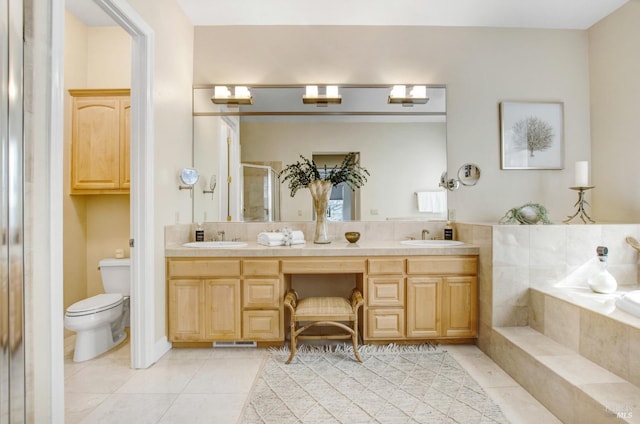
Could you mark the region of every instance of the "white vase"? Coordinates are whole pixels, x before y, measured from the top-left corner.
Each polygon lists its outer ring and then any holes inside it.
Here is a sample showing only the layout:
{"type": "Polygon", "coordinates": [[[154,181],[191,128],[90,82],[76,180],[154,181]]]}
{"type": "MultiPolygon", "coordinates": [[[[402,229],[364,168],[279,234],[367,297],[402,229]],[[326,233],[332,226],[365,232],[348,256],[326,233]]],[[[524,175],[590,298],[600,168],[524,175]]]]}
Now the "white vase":
{"type": "Polygon", "coordinates": [[[308,185],[313,201],[314,208],[316,215],[316,226],[314,236],[314,243],[319,244],[326,244],[331,243],[328,233],[327,216],[327,212],[331,193],[332,185],[330,181],[319,180],[315,180],[308,185]]]}

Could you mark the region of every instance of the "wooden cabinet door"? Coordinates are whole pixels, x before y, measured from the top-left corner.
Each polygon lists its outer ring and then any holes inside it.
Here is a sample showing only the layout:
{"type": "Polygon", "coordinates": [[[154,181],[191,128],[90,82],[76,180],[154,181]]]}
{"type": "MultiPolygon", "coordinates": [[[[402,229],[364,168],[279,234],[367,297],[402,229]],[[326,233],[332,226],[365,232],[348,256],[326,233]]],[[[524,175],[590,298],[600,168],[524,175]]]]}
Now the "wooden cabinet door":
{"type": "Polygon", "coordinates": [[[436,337],[441,335],[441,315],[440,306],[442,279],[437,277],[412,277],[407,279],[407,337],[414,338],[436,337]]]}
{"type": "Polygon", "coordinates": [[[119,189],[120,165],[119,161],[120,149],[120,105],[118,99],[100,98],[75,98],[74,103],[72,121],[72,127],[71,178],[72,190],[99,189],[119,189]]]}
{"type": "Polygon", "coordinates": [[[442,317],[443,315],[443,336],[448,337],[477,337],[477,278],[470,276],[461,276],[459,277],[448,277],[444,279],[442,317]]]}
{"type": "Polygon", "coordinates": [[[119,187],[128,190],[130,187],[130,139],[131,123],[130,114],[131,110],[130,99],[121,100],[120,105],[120,141],[119,172],[119,187]]]}
{"type": "Polygon", "coordinates": [[[205,280],[204,288],[205,306],[205,338],[216,340],[239,340],[241,336],[240,333],[240,314],[241,310],[240,299],[240,279],[213,279],[211,280],[205,280]]]}
{"type": "Polygon", "coordinates": [[[168,289],[168,337],[170,341],[198,341],[204,338],[204,307],[203,284],[201,280],[169,280],[168,289]]]}

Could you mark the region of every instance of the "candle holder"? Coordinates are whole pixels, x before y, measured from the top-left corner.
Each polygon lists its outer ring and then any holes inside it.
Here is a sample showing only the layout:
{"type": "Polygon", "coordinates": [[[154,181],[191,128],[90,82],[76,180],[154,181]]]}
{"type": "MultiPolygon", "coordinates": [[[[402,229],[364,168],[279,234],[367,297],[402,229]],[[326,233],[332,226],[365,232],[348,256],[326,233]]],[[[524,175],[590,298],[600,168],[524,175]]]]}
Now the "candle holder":
{"type": "Polygon", "coordinates": [[[576,213],[571,216],[568,216],[568,219],[564,220],[563,223],[568,223],[575,218],[579,216],[582,221],[586,224],[587,220],[591,223],[596,223],[587,213],[585,209],[585,205],[590,205],[585,199],[585,192],[591,189],[595,188],[595,186],[582,186],[578,187],[568,187],[572,190],[578,191],[578,201],[573,205],[578,207],[576,213]]]}

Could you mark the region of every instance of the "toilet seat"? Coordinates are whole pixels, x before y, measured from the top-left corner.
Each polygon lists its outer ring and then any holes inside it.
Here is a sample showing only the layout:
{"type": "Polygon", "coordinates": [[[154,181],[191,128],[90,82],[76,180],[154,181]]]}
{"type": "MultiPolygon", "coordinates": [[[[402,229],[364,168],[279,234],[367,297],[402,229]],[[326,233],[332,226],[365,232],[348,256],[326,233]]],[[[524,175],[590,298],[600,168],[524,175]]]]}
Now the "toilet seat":
{"type": "Polygon", "coordinates": [[[90,315],[111,309],[117,307],[123,303],[123,296],[120,294],[100,294],[77,302],[67,308],[66,315],[68,317],[73,317],[90,315]]]}

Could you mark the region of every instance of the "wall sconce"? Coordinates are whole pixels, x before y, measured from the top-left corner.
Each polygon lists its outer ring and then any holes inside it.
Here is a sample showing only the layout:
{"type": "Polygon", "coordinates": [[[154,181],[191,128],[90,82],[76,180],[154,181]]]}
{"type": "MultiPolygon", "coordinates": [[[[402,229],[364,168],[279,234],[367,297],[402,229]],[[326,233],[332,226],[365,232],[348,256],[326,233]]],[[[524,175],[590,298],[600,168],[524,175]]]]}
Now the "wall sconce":
{"type": "Polygon", "coordinates": [[[461,185],[466,186],[473,186],[477,184],[481,174],[480,169],[477,165],[470,163],[466,163],[459,168],[457,175],[457,179],[449,179],[446,170],[441,176],[439,186],[451,191],[457,190],[461,185]]]}
{"type": "Polygon", "coordinates": [[[407,86],[403,85],[394,85],[388,97],[388,104],[400,104],[405,107],[410,107],[416,104],[426,104],[429,100],[426,94],[426,85],[416,85],[411,88],[407,96],[407,86]]]}
{"type": "Polygon", "coordinates": [[[254,103],[249,88],[245,86],[238,86],[234,87],[234,93],[232,96],[231,92],[227,86],[214,86],[214,94],[211,100],[214,104],[239,105],[250,105],[254,103]]]}
{"type": "Polygon", "coordinates": [[[304,104],[314,104],[319,107],[325,107],[329,104],[341,104],[342,100],[341,96],[338,90],[338,86],[334,85],[330,85],[326,86],[325,90],[325,94],[319,94],[318,85],[308,85],[302,98],[304,104]]]}

